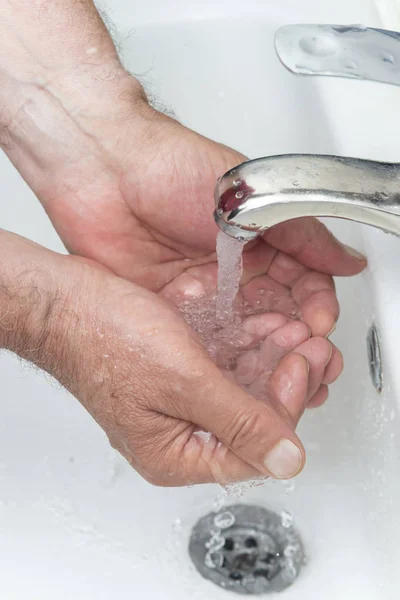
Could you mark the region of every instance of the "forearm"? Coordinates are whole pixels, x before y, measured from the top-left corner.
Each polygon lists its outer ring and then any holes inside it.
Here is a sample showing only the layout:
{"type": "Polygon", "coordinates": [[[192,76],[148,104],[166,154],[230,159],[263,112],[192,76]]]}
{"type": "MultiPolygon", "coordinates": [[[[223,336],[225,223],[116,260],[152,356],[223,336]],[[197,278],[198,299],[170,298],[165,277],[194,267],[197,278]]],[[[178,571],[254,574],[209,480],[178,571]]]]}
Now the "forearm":
{"type": "Polygon", "coordinates": [[[88,0],[0,0],[0,143],[31,186],[35,188],[43,172],[52,171],[61,162],[73,161],[76,146],[82,146],[81,136],[95,136],[100,124],[104,127],[121,117],[123,112],[134,99],[143,96],[140,84],[126,72],[120,62],[113,42],[92,1],[88,0]]]}
{"type": "Polygon", "coordinates": [[[68,278],[62,276],[62,263],[66,257],[59,256],[29,241],[11,233],[0,231],[0,347],[14,352],[50,372],[57,373],[61,363],[59,353],[67,337],[68,325],[67,320],[71,318],[72,311],[66,311],[67,305],[73,297],[68,291],[68,278]],[[50,263],[57,260],[57,269],[50,263]],[[57,286],[54,277],[55,273],[58,278],[57,286]],[[60,343],[62,337],[64,342],[60,343]]]}

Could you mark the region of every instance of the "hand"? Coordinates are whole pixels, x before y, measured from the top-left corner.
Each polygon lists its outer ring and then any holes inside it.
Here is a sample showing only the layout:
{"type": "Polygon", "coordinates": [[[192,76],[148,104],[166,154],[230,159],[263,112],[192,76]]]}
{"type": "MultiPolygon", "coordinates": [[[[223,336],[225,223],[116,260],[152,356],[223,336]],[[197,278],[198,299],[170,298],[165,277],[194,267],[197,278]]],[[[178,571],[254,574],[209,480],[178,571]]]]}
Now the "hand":
{"type": "Polygon", "coordinates": [[[0,235],[0,347],[12,350],[50,373],[75,395],[103,428],[111,442],[146,479],[158,485],[179,485],[212,481],[227,482],[271,475],[285,479],[296,474],[304,464],[304,451],[294,432],[294,428],[312,394],[329,375],[325,369],[333,351],[328,340],[313,340],[319,347],[319,363],[314,362],[306,347],[309,331],[303,323],[285,324],[285,318],[268,315],[251,316],[243,324],[243,333],[247,347],[260,343],[269,360],[280,363],[275,370],[263,379],[263,389],[258,388],[258,399],[244,392],[223,376],[211,360],[194,332],[171,307],[153,293],[115,276],[103,267],[89,260],[56,254],[28,241],[3,231],[0,235]]]}
{"type": "MultiPolygon", "coordinates": [[[[214,184],[216,177],[244,159],[242,155],[217,143],[210,141],[151,109],[144,100],[136,96],[136,102],[124,115],[121,107],[112,132],[108,124],[103,137],[100,129],[95,137],[77,138],[70,150],[70,165],[47,170],[57,176],[45,176],[38,191],[48,213],[62,238],[71,252],[92,258],[106,265],[116,273],[159,293],[175,303],[174,292],[191,295],[193,289],[210,292],[210,282],[216,281],[215,228],[212,217],[214,184]]],[[[313,336],[325,337],[334,329],[339,313],[334,284],[330,274],[351,275],[365,268],[365,260],[342,246],[318,220],[302,219],[281,225],[268,232],[244,254],[243,293],[256,310],[279,312],[288,318],[294,315],[310,327],[313,336]]],[[[328,390],[324,383],[311,404],[318,405],[327,398],[328,390]]],[[[337,357],[331,367],[336,379],[343,365],[337,357]]]]}
{"type": "MultiPolygon", "coordinates": [[[[193,267],[214,262],[216,228],[212,219],[214,183],[217,177],[245,158],[238,152],[200,136],[150,107],[139,83],[123,69],[113,44],[91,0],[25,3],[18,0],[0,0],[4,5],[0,43],[0,142],[22,175],[37,194],[70,252],[92,258],[106,265],[119,275],[157,292],[193,267]],[[57,44],[63,44],[63,53],[53,52],[57,44]]],[[[268,283],[279,286],[285,296],[295,291],[301,318],[310,325],[313,335],[327,335],[339,315],[332,281],[314,271],[335,275],[352,275],[364,269],[365,259],[349,254],[315,219],[303,219],[271,229],[245,256],[245,279],[268,275],[268,283]],[[296,259],[288,262],[287,254],[296,259]]]]}
{"type": "MultiPolygon", "coordinates": [[[[172,299],[179,290],[189,294],[188,281],[204,288],[208,275],[215,279],[215,228],[212,221],[212,197],[215,178],[244,159],[239,153],[204,138],[150,108],[138,83],[122,69],[112,44],[91,2],[47,4],[44,0],[22,6],[15,0],[3,0],[11,9],[5,11],[0,42],[8,51],[2,52],[0,98],[3,106],[0,141],[15,165],[38,196],[70,251],[97,260],[118,274],[172,299]],[[61,56],[52,50],[63,34],[68,41],[68,51],[61,56]],[[20,22],[24,37],[14,35],[10,22],[20,22]],[[87,23],[91,24],[89,41],[87,23]]],[[[310,328],[313,336],[327,336],[334,326],[338,315],[338,306],[331,274],[351,275],[363,269],[366,260],[351,255],[315,220],[305,219],[274,228],[246,253],[243,294],[249,293],[250,303],[256,288],[266,290],[265,298],[258,300],[264,309],[284,312],[283,306],[290,307],[310,328]]],[[[307,387],[306,399],[317,405],[326,394],[324,385],[337,376],[341,368],[340,356],[323,337],[304,341],[309,356],[310,380],[319,384],[311,385],[304,369],[297,385],[299,392],[307,387]],[[314,347],[317,343],[329,348],[327,364],[321,365],[322,350],[314,347]],[[317,371],[323,375],[315,376],[314,359],[319,361],[317,371]]],[[[288,354],[271,377],[285,364],[284,376],[289,375],[288,360],[305,360],[288,354]]],[[[268,370],[262,342],[256,364],[268,370]]],[[[293,334],[302,328],[286,322],[293,334]]],[[[239,379],[243,365],[241,358],[237,362],[239,379]]],[[[169,320],[172,313],[160,311],[169,320]]],[[[281,339],[291,339],[286,333],[281,339]]]]}

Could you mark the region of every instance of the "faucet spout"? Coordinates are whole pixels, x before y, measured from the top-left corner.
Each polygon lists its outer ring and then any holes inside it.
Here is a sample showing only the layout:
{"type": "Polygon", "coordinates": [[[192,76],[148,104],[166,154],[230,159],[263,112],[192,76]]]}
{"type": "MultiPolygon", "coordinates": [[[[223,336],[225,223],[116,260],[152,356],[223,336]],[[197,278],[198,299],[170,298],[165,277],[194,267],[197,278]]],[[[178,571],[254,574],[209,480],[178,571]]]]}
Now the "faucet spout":
{"type": "Polygon", "coordinates": [[[247,241],[253,239],[269,228],[284,221],[306,216],[343,218],[374,226],[395,234],[400,235],[400,165],[354,158],[318,155],[291,154],[261,158],[243,163],[228,172],[217,181],[215,191],[216,210],[214,214],[217,225],[230,236],[247,241]]]}

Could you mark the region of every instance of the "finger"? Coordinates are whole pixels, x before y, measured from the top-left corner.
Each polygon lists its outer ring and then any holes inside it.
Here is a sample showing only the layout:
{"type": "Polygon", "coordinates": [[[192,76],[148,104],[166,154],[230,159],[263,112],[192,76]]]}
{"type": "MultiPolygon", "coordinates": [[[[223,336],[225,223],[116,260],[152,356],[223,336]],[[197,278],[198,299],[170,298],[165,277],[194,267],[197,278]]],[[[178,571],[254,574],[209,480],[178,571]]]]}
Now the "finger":
{"type": "Polygon", "coordinates": [[[291,295],[290,289],[279,283],[267,275],[262,275],[253,279],[242,288],[242,294],[245,301],[257,311],[273,311],[293,317],[297,311],[297,305],[291,295]]]}
{"type": "Polygon", "coordinates": [[[268,230],[264,235],[264,240],[276,248],[292,256],[298,261],[305,266],[328,274],[345,276],[354,275],[362,271],[366,265],[366,259],[356,251],[341,244],[320,221],[314,218],[306,217],[282,223],[268,230]]]}
{"type": "Polygon", "coordinates": [[[290,322],[272,332],[263,342],[259,350],[252,350],[241,355],[237,358],[235,372],[236,380],[239,385],[251,385],[249,392],[257,398],[264,399],[268,388],[268,378],[283,356],[289,353],[308,338],[310,334],[308,327],[302,322],[297,321],[295,322],[290,322]]]}
{"type": "Polygon", "coordinates": [[[237,358],[239,352],[244,353],[242,356],[249,355],[249,361],[251,357],[250,349],[258,347],[260,342],[277,329],[285,324],[287,320],[283,315],[276,313],[269,313],[265,314],[255,315],[245,319],[238,332],[235,327],[230,329],[229,327],[219,332],[218,346],[215,359],[218,366],[223,369],[230,369],[234,368],[237,358]]]}
{"type": "Polygon", "coordinates": [[[307,268],[292,257],[284,252],[275,252],[274,259],[268,269],[268,274],[273,280],[286,287],[292,287],[293,284],[310,271],[307,268]]]}
{"type": "Polygon", "coordinates": [[[325,370],[323,381],[324,384],[330,384],[334,382],[340,375],[343,370],[343,356],[339,349],[335,345],[331,343],[332,347],[332,355],[330,360],[325,370]]]}
{"type": "Polygon", "coordinates": [[[308,388],[307,399],[310,399],[317,391],[324,380],[325,370],[331,359],[333,348],[331,343],[326,338],[311,338],[296,348],[296,352],[306,358],[310,368],[308,380],[308,388]]]}
{"type": "Polygon", "coordinates": [[[307,405],[310,367],[307,360],[303,355],[293,352],[282,359],[270,378],[269,385],[272,397],[286,409],[292,421],[294,426],[296,426],[307,405]]]}
{"type": "Polygon", "coordinates": [[[325,403],[328,398],[329,394],[329,390],[327,385],[323,384],[322,384],[314,395],[310,400],[307,405],[307,408],[315,408],[319,407],[325,403]]]}
{"type": "Polygon", "coordinates": [[[260,350],[260,355],[261,365],[264,370],[272,370],[283,356],[296,348],[310,337],[310,331],[307,325],[300,321],[294,321],[288,323],[275,331],[269,336],[265,340],[261,345],[260,350]]]}
{"type": "Polygon", "coordinates": [[[257,276],[267,273],[274,261],[277,254],[277,250],[264,242],[260,237],[253,246],[248,250],[246,246],[243,255],[243,273],[241,281],[241,284],[244,285],[257,276]]]}
{"type": "Polygon", "coordinates": [[[260,342],[273,333],[273,332],[286,324],[287,320],[285,316],[279,313],[266,313],[264,314],[254,315],[247,318],[243,321],[239,333],[235,336],[231,343],[233,345],[242,349],[247,349],[258,346],[260,342]]]}
{"type": "MultiPolygon", "coordinates": [[[[277,411],[271,403],[262,402],[247,394],[222,376],[216,367],[209,362],[202,378],[208,383],[192,388],[193,392],[190,402],[175,403],[176,417],[197,424],[206,431],[210,431],[235,456],[262,476],[270,475],[277,478],[290,478],[300,471],[304,463],[304,450],[291,425],[277,411]]],[[[230,476],[228,472],[220,471],[222,455],[216,461],[216,469],[214,475],[218,481],[230,476]]]]}
{"type": "Polygon", "coordinates": [[[334,282],[330,276],[314,272],[308,272],[293,284],[291,292],[293,299],[299,307],[299,311],[303,320],[310,326],[314,336],[325,336],[329,334],[335,326],[337,320],[339,316],[339,306],[336,295],[334,282]]]}
{"type": "MultiPolygon", "coordinates": [[[[305,410],[308,381],[308,367],[306,359],[301,355],[291,354],[283,359],[271,378],[269,391],[271,400],[279,409],[281,413],[283,407],[294,427],[305,410]]],[[[241,460],[225,446],[218,447],[217,438],[208,434],[201,435],[197,434],[203,443],[201,455],[203,462],[202,467],[205,477],[209,477],[208,468],[212,475],[212,480],[227,483],[234,480],[243,480],[260,477],[260,473],[243,460],[241,460]],[[229,472],[229,479],[226,478],[229,472]]],[[[199,460],[194,461],[192,456],[192,461],[199,465],[199,460]]]]}

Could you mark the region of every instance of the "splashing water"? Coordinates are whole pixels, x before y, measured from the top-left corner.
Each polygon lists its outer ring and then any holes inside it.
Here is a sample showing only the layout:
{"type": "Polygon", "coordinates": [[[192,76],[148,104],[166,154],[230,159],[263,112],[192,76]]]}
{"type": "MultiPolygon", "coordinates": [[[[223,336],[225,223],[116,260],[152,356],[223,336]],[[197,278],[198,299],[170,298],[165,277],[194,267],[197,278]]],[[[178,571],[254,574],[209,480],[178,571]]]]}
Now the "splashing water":
{"type": "Polygon", "coordinates": [[[286,528],[288,528],[292,526],[293,524],[293,516],[289,511],[283,510],[281,513],[281,518],[282,526],[286,528]]]}
{"type": "Polygon", "coordinates": [[[216,515],[214,519],[214,525],[221,530],[226,529],[232,526],[235,522],[235,518],[233,514],[229,511],[226,511],[216,515]]]}
{"type": "Polygon", "coordinates": [[[239,285],[243,270],[242,263],[243,242],[231,237],[220,231],[217,236],[217,245],[216,243],[218,266],[218,281],[216,307],[216,318],[218,323],[225,323],[233,320],[233,308],[235,299],[239,290],[239,285]]]}

